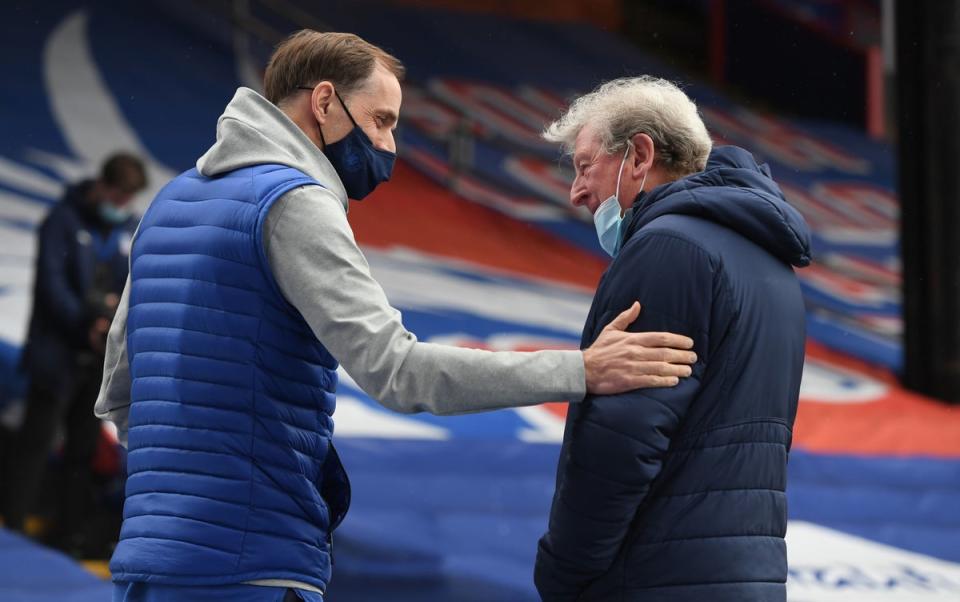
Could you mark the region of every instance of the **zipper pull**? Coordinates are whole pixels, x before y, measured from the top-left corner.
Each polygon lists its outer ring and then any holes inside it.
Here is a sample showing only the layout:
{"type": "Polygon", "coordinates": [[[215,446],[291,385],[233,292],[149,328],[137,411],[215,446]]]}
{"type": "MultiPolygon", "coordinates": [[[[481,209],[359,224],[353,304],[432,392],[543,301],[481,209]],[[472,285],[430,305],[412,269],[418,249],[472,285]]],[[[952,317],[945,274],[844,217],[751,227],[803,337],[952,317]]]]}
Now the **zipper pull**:
{"type": "Polygon", "coordinates": [[[335,564],[334,554],[333,547],[333,535],[332,531],[328,533],[328,541],[330,561],[331,569],[335,564]]]}

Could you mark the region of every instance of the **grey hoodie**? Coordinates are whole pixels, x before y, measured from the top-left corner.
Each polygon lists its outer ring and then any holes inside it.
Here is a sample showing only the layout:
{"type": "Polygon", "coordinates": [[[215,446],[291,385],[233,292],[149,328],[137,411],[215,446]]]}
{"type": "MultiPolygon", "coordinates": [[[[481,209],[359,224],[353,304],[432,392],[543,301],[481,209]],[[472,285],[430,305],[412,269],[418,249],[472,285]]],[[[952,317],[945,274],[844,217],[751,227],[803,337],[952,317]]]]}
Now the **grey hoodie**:
{"type": "MultiPolygon", "coordinates": [[[[419,342],[402,324],[400,313],[390,305],[380,285],[371,276],[368,263],[356,243],[346,216],[348,199],[342,183],[326,157],[281,110],[251,89],[240,88],[218,121],[216,142],[197,162],[197,168],[204,176],[214,176],[256,164],[281,164],[296,168],[324,186],[306,186],[289,191],[271,207],[265,220],[263,238],[270,267],[283,295],[302,315],[316,336],[364,391],[387,408],[402,413],[426,412],[447,415],[535,404],[555,400],[581,401],[587,391],[581,351],[491,352],[419,342]]],[[[131,383],[126,350],[126,325],[129,279],[108,336],[103,383],[95,408],[96,416],[116,423],[122,441],[125,445],[131,383]]]]}

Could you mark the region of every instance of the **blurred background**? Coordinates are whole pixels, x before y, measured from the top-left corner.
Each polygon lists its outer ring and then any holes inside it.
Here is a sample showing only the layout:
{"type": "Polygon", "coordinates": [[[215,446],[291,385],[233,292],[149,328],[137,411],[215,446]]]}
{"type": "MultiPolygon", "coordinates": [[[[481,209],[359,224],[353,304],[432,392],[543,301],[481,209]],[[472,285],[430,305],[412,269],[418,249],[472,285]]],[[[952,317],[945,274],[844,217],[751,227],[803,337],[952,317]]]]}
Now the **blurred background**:
{"type": "MultiPolygon", "coordinates": [[[[239,85],[259,89],[266,60],[277,41],[299,28],[353,32],[397,55],[408,67],[399,132],[399,162],[391,182],[351,209],[349,218],[377,279],[420,340],[493,349],[576,348],[596,283],[607,264],[588,214],[567,204],[572,170],[538,132],[574,97],[613,77],[647,73],[675,80],[695,99],[716,142],[741,145],[769,164],[775,178],[815,231],[815,264],[798,272],[807,301],[809,343],[788,484],[790,601],[960,601],[960,345],[960,208],[960,1],[896,3],[892,0],[400,0],[389,1],[223,0],[123,2],[52,0],[0,3],[0,492],[7,502],[0,538],[0,601],[105,600],[110,594],[106,564],[120,523],[124,457],[109,427],[89,420],[99,381],[100,344],[115,303],[114,260],[124,256],[137,217],[100,211],[83,224],[40,225],[51,210],[80,198],[131,199],[138,213],[173,175],[189,168],[214,140],[216,119],[239,85]],[[58,273],[86,282],[82,308],[54,304],[32,312],[34,289],[58,273]],[[97,318],[74,332],[70,358],[44,347],[51,328],[81,310],[97,318]],[[97,245],[96,274],[76,274],[69,249],[77,243],[97,245]],[[38,231],[63,247],[54,257],[36,257],[38,231]],[[28,421],[27,408],[51,397],[60,400],[28,421]],[[112,171],[103,165],[119,151],[131,155],[112,171]]],[[[455,418],[391,415],[342,375],[336,422],[338,446],[353,483],[353,508],[337,533],[336,564],[329,600],[537,600],[531,573],[538,538],[545,531],[566,407],[562,403],[455,418]]]]}

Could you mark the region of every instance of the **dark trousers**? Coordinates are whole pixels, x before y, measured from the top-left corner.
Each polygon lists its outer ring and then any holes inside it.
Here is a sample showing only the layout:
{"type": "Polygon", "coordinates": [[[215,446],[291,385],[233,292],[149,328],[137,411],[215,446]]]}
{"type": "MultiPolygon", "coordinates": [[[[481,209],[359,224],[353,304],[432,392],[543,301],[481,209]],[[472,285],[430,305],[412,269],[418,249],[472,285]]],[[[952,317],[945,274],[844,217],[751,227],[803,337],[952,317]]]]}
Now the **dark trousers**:
{"type": "Polygon", "coordinates": [[[60,426],[64,427],[65,441],[63,452],[63,476],[57,489],[57,506],[54,524],[54,534],[64,535],[79,529],[86,513],[89,509],[92,496],[92,473],[91,464],[101,430],[101,423],[92,413],[102,379],[102,360],[92,355],[78,357],[73,370],[52,382],[47,379],[33,378],[28,391],[25,419],[8,450],[7,479],[2,491],[3,513],[6,527],[22,531],[26,514],[35,508],[36,498],[42,482],[53,442],[60,426]]]}

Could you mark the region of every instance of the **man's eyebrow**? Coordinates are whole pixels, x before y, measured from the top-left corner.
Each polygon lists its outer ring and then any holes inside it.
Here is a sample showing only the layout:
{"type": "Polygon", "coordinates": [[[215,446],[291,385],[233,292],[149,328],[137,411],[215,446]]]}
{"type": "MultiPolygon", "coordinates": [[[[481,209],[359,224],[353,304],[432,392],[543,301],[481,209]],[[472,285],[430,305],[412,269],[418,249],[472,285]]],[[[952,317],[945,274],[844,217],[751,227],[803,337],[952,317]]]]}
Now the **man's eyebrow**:
{"type": "Polygon", "coordinates": [[[398,114],[391,110],[386,109],[378,111],[379,116],[384,120],[386,124],[395,124],[398,120],[398,114]]]}

